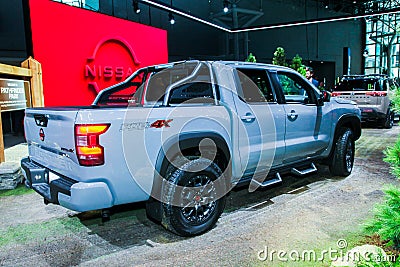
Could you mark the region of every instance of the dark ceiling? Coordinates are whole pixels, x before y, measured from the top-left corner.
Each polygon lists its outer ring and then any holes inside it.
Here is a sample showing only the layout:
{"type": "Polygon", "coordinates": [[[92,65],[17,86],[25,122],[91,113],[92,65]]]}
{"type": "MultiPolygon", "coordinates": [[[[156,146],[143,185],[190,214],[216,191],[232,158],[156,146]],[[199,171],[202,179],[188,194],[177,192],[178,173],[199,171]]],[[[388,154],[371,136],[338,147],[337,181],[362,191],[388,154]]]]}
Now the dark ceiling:
{"type": "Polygon", "coordinates": [[[270,28],[291,25],[302,25],[318,23],[322,21],[353,19],[374,17],[379,19],[379,16],[388,13],[400,13],[400,0],[292,0],[293,7],[299,9],[297,21],[289,20],[283,15],[279,15],[273,14],[272,3],[276,1],[281,3],[286,2],[282,0],[207,0],[207,5],[204,1],[163,0],[131,0],[135,3],[139,2],[179,15],[195,16],[207,24],[209,22],[215,24],[217,28],[220,27],[229,32],[246,30],[262,27],[270,28]],[[229,11],[223,12],[222,9],[223,5],[229,6],[229,11]],[[323,9],[329,12],[315,12],[315,7],[320,10],[323,9]],[[268,14],[268,20],[259,19],[266,15],[268,14]],[[206,4],[208,7],[208,12],[204,10],[206,4]],[[301,8],[306,9],[302,14],[301,8]]]}
{"type": "Polygon", "coordinates": [[[400,0],[316,0],[319,2],[325,7],[334,10],[338,12],[342,12],[354,14],[372,13],[375,12],[389,10],[400,7],[400,0]]]}

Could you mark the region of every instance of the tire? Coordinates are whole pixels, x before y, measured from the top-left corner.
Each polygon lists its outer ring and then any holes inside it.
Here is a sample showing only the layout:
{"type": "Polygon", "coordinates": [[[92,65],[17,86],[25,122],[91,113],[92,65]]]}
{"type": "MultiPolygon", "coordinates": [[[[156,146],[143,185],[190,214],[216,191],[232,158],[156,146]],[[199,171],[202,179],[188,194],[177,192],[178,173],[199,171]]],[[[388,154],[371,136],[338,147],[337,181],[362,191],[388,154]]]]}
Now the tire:
{"type": "Polygon", "coordinates": [[[213,162],[204,158],[200,158],[191,161],[185,164],[174,172],[169,178],[163,190],[163,212],[162,225],[167,229],[178,235],[187,237],[199,235],[205,233],[215,225],[223,211],[226,202],[225,195],[219,198],[219,192],[216,180],[221,177],[218,181],[223,181],[221,169],[213,162]]]}
{"type": "Polygon", "coordinates": [[[390,110],[389,109],[384,120],[382,126],[387,129],[391,129],[393,127],[394,121],[394,112],[390,110]]]}
{"type": "Polygon", "coordinates": [[[336,141],[332,158],[331,162],[329,166],[329,169],[332,175],[340,176],[345,177],[351,174],[353,168],[354,162],[354,158],[355,148],[354,143],[353,132],[348,128],[341,128],[339,131],[338,137],[336,141]]]}

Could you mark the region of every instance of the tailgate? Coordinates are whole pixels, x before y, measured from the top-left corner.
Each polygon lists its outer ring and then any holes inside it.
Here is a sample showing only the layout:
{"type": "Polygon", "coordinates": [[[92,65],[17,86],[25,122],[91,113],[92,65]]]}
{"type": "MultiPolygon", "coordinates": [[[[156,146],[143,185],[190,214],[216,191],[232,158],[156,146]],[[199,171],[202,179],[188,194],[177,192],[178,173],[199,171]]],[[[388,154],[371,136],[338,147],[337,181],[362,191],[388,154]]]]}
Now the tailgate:
{"type": "Polygon", "coordinates": [[[76,164],[78,161],[75,153],[74,126],[76,118],[79,108],[34,108],[32,109],[26,109],[24,124],[26,137],[29,149],[29,155],[32,160],[56,172],[64,173],[72,168],[72,164],[76,164]]]}
{"type": "Polygon", "coordinates": [[[339,97],[345,99],[350,100],[355,102],[359,105],[378,105],[378,97],[375,97],[370,94],[370,92],[363,91],[361,92],[340,92],[340,93],[339,97]]]}

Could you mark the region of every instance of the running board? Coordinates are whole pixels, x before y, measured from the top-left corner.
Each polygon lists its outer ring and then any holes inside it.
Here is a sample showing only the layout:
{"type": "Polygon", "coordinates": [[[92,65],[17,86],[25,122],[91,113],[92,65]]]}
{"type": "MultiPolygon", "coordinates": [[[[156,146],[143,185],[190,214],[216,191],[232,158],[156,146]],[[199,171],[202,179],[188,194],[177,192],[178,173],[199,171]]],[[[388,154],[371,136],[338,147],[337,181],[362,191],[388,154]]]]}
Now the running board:
{"type": "Polygon", "coordinates": [[[261,183],[253,179],[252,179],[251,183],[253,183],[257,185],[259,187],[264,188],[278,183],[282,182],[282,179],[279,173],[276,173],[275,178],[268,180],[265,181],[261,183]]]}
{"type": "Polygon", "coordinates": [[[311,164],[310,168],[302,170],[297,170],[299,169],[293,168],[291,169],[291,173],[298,176],[304,176],[308,174],[313,173],[317,171],[317,169],[314,163],[311,163],[311,164]]]}

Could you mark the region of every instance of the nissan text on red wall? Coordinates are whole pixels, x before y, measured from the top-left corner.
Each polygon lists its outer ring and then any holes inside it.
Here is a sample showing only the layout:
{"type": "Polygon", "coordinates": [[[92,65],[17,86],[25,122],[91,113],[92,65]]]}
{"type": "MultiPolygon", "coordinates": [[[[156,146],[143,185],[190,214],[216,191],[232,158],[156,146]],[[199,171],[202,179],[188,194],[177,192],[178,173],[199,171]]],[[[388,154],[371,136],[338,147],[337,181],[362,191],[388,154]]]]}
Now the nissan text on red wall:
{"type": "Polygon", "coordinates": [[[139,68],[168,62],[167,32],[161,29],[110,16],[49,0],[29,0],[30,15],[34,58],[42,64],[43,76],[44,100],[46,106],[90,105],[100,90],[123,81],[139,68]]]}

